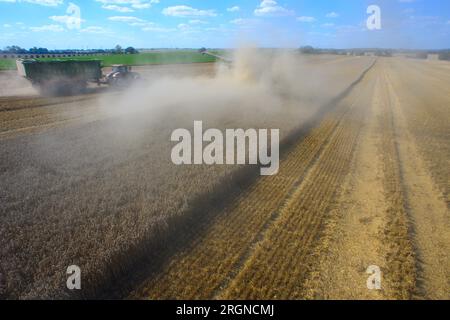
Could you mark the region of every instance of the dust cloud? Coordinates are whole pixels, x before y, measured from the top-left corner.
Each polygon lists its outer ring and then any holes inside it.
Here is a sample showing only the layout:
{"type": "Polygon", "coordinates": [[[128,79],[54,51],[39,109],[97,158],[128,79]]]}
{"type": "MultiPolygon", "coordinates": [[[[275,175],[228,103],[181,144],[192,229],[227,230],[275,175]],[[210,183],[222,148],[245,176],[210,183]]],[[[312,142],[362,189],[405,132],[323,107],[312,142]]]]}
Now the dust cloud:
{"type": "Polygon", "coordinates": [[[0,74],[0,97],[15,96],[29,95],[33,95],[37,94],[37,92],[28,80],[24,78],[19,76],[16,71],[2,71],[0,74]]]}
{"type": "MultiPolygon", "coordinates": [[[[146,115],[156,122],[170,114],[170,122],[176,122],[177,118],[182,118],[186,120],[209,120],[217,126],[234,124],[260,127],[265,125],[271,127],[279,128],[284,120],[288,122],[292,119],[289,115],[299,115],[307,111],[306,104],[302,108],[300,99],[308,97],[322,81],[314,78],[303,61],[303,57],[294,51],[285,50],[279,51],[258,49],[253,47],[244,47],[231,53],[232,65],[223,62],[216,65],[214,75],[163,75],[159,78],[143,82],[128,90],[112,101],[108,96],[102,103],[103,111],[110,115],[124,115],[138,112],[146,115]],[[301,76],[310,72],[308,77],[301,76]]],[[[309,99],[307,104],[311,107],[313,100],[309,99]]]]}

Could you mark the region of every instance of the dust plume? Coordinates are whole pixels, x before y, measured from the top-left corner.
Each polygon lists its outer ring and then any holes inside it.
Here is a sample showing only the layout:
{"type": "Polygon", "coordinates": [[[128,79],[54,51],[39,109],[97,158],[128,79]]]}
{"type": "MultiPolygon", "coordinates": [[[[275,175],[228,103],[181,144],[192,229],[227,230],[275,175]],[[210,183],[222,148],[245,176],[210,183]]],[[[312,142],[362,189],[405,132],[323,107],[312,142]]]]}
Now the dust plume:
{"type": "Polygon", "coordinates": [[[168,114],[172,116],[171,120],[176,121],[180,116],[200,120],[218,121],[223,118],[229,121],[236,121],[238,125],[243,119],[250,120],[246,127],[253,124],[258,127],[267,123],[267,119],[272,119],[272,125],[279,127],[281,123],[276,123],[275,119],[281,116],[286,120],[286,113],[297,113],[308,108],[302,108],[300,98],[310,92],[315,82],[311,77],[305,78],[298,76],[307,71],[302,58],[296,51],[284,51],[261,50],[247,46],[232,53],[232,66],[225,63],[219,63],[216,68],[215,73],[211,76],[200,75],[194,76],[163,75],[146,81],[124,93],[115,101],[105,100],[103,109],[106,113],[123,115],[138,112],[144,113],[152,119],[157,121],[168,114]]]}
{"type": "Polygon", "coordinates": [[[33,88],[30,82],[26,79],[19,76],[16,71],[11,71],[0,71],[0,97],[30,95],[37,94],[37,90],[33,88]]]}

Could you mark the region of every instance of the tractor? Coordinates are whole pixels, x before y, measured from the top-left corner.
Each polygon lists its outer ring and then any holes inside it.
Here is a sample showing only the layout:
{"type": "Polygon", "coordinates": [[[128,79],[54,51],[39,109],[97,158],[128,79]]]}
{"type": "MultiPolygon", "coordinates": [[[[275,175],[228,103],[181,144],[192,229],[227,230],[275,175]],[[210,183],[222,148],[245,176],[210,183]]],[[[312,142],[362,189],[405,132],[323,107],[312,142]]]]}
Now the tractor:
{"type": "Polygon", "coordinates": [[[132,70],[131,66],[124,65],[120,64],[121,65],[113,65],[111,71],[105,77],[104,82],[109,85],[115,87],[127,87],[135,82],[140,79],[140,74],[130,71],[132,70]]]}

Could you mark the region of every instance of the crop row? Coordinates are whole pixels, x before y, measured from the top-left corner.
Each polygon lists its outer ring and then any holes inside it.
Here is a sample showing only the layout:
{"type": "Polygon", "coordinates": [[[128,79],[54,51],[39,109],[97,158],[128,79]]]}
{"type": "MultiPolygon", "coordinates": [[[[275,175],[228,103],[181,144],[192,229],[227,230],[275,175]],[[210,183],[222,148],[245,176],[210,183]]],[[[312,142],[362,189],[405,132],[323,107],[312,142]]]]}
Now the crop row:
{"type": "Polygon", "coordinates": [[[385,198],[387,203],[387,214],[388,222],[384,233],[387,250],[386,255],[386,262],[387,269],[384,274],[390,283],[390,295],[398,299],[410,299],[414,293],[416,288],[416,262],[415,251],[411,237],[411,225],[407,210],[406,196],[402,180],[402,175],[396,136],[396,132],[393,114],[392,96],[389,91],[387,78],[384,73],[381,83],[384,89],[384,93],[381,97],[382,114],[380,116],[379,123],[381,135],[381,145],[384,177],[383,181],[384,185],[385,198]]]}
{"type": "Polygon", "coordinates": [[[342,120],[316,163],[302,183],[281,210],[280,217],[260,243],[252,256],[248,261],[222,297],[227,298],[258,299],[288,299],[303,298],[302,284],[315,258],[311,255],[313,247],[319,239],[323,223],[333,203],[335,193],[339,187],[348,170],[355,144],[359,134],[360,124],[359,118],[355,113],[362,113],[358,110],[352,110],[342,120]]]}

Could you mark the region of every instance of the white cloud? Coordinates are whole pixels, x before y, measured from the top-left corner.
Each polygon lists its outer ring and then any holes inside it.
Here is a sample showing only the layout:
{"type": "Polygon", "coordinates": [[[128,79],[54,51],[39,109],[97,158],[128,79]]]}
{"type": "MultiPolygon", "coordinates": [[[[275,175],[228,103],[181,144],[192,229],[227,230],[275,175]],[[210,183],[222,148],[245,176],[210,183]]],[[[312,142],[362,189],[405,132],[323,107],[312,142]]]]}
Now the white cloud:
{"type": "Polygon", "coordinates": [[[335,18],[339,17],[339,14],[335,12],[329,12],[331,13],[327,13],[326,16],[326,17],[331,18],[335,18]]]}
{"type": "Polygon", "coordinates": [[[178,32],[180,32],[187,35],[197,34],[203,32],[203,29],[202,29],[197,26],[192,25],[190,24],[182,23],[177,25],[178,32]]]}
{"type": "Polygon", "coordinates": [[[339,25],[341,26],[336,26],[336,30],[340,33],[354,33],[363,30],[360,26],[348,25],[339,25]]]}
{"type": "Polygon", "coordinates": [[[231,12],[236,12],[240,11],[240,7],[238,6],[234,6],[226,9],[228,10],[226,11],[231,12]]]}
{"type": "Polygon", "coordinates": [[[242,25],[247,23],[247,20],[245,19],[240,18],[232,20],[231,19],[230,23],[238,25],[242,25]]]}
{"type": "Polygon", "coordinates": [[[60,32],[64,31],[64,28],[59,25],[43,25],[45,26],[37,27],[30,27],[30,30],[34,32],[60,32]]]}
{"type": "Polygon", "coordinates": [[[297,17],[297,20],[301,22],[315,22],[316,20],[317,19],[311,16],[300,16],[302,17],[297,17]]]}
{"type": "Polygon", "coordinates": [[[0,2],[18,3],[22,2],[40,5],[45,6],[57,6],[63,3],[63,0],[0,0],[0,2]]]}
{"type": "Polygon", "coordinates": [[[189,23],[194,25],[207,24],[208,24],[208,22],[201,20],[193,19],[195,20],[189,20],[189,23]]]}
{"type": "Polygon", "coordinates": [[[107,30],[102,27],[98,26],[91,26],[80,30],[80,32],[86,33],[97,34],[106,34],[111,33],[111,32],[107,30]]]}
{"type": "Polygon", "coordinates": [[[145,20],[132,16],[111,16],[113,17],[108,17],[108,20],[117,22],[132,23],[138,23],[145,22],[145,20]]]}
{"type": "Polygon", "coordinates": [[[294,12],[285,8],[281,6],[279,6],[277,2],[273,0],[263,0],[259,6],[255,9],[254,14],[257,16],[285,16],[292,15],[295,13],[294,12]]]}
{"type": "Polygon", "coordinates": [[[163,9],[162,13],[167,16],[180,17],[199,16],[212,17],[218,16],[217,15],[214,10],[202,10],[183,5],[179,5],[177,6],[173,6],[163,9]]]}
{"type": "Polygon", "coordinates": [[[63,16],[50,16],[49,19],[55,22],[61,23],[64,24],[69,24],[85,22],[85,20],[71,16],[65,15],[63,16]]]}
{"type": "Polygon", "coordinates": [[[258,22],[258,20],[256,19],[249,19],[237,18],[239,19],[235,19],[230,21],[228,21],[232,24],[236,25],[240,27],[250,27],[255,26],[258,22]]]}
{"type": "Polygon", "coordinates": [[[143,28],[142,27],[142,31],[151,32],[156,32],[160,33],[164,32],[164,33],[168,32],[172,32],[177,30],[173,28],[168,28],[160,27],[152,24],[147,26],[143,28]]]}
{"type": "Polygon", "coordinates": [[[115,11],[123,13],[127,13],[134,12],[134,10],[130,8],[126,7],[124,7],[116,5],[103,5],[102,7],[103,9],[115,11]]]}
{"type": "Polygon", "coordinates": [[[431,26],[442,25],[446,23],[438,16],[421,16],[423,15],[414,16],[414,15],[409,17],[409,23],[413,24],[417,27],[423,28],[431,26]]]}
{"type": "Polygon", "coordinates": [[[12,26],[9,24],[4,24],[3,27],[5,28],[9,28],[12,26]]]}
{"type": "Polygon", "coordinates": [[[183,31],[189,30],[191,27],[190,25],[182,23],[183,24],[179,24],[177,27],[179,27],[177,28],[183,31]]]}
{"type": "Polygon", "coordinates": [[[108,18],[108,20],[117,22],[121,22],[126,23],[131,26],[134,27],[140,27],[142,31],[151,32],[169,32],[176,31],[176,29],[172,28],[167,28],[159,26],[152,22],[139,18],[132,16],[113,16],[108,18]]]}
{"type": "Polygon", "coordinates": [[[94,0],[103,4],[102,8],[109,10],[112,10],[120,12],[130,12],[134,11],[131,9],[146,9],[150,8],[153,4],[157,4],[161,1],[157,0],[94,0]],[[131,10],[129,11],[124,11],[126,10],[131,10]]]}

